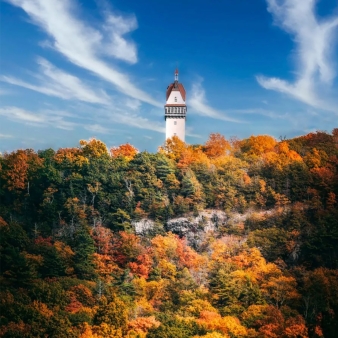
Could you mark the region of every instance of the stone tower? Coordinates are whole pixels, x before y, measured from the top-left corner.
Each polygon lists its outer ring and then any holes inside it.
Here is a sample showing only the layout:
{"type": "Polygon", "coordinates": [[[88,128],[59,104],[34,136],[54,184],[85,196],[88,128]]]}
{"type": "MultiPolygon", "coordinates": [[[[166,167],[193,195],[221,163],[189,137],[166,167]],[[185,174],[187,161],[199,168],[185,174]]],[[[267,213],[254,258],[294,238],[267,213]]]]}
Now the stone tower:
{"type": "Polygon", "coordinates": [[[166,95],[165,114],[166,128],[166,139],[176,136],[180,138],[183,141],[185,141],[185,126],[186,114],[187,108],[185,103],[186,99],[186,93],[183,85],[178,82],[178,71],[176,68],[174,82],[170,84],[167,88],[166,95]]]}

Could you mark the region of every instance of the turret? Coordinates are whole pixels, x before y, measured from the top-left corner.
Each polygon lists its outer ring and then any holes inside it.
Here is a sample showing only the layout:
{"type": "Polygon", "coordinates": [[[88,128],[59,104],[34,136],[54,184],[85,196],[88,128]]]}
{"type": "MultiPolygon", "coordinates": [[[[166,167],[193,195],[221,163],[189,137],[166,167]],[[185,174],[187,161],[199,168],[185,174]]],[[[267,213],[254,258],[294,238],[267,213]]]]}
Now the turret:
{"type": "Polygon", "coordinates": [[[183,141],[185,141],[185,124],[187,108],[185,103],[186,99],[186,93],[183,85],[178,82],[178,77],[179,73],[177,68],[175,72],[174,82],[170,84],[167,88],[166,95],[165,116],[166,126],[166,139],[176,136],[180,138],[183,141]]]}

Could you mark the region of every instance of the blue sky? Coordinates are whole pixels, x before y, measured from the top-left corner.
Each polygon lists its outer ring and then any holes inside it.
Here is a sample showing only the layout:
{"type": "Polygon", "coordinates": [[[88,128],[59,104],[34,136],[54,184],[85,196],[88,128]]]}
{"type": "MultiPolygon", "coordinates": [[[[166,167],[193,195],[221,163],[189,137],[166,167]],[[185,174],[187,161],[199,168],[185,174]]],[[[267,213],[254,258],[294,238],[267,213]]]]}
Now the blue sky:
{"type": "Polygon", "coordinates": [[[208,1],[190,0],[171,2],[153,0],[0,0],[0,151],[10,151],[19,148],[41,149],[77,146],[80,139],[99,138],[110,147],[129,142],[141,150],[155,151],[164,141],[164,118],[165,90],[174,77],[174,68],[179,67],[179,79],[186,87],[188,108],[186,141],[191,144],[204,143],[211,132],[220,132],[228,138],[234,136],[244,138],[254,134],[269,134],[277,138],[281,136],[291,137],[317,130],[329,131],[338,126],[338,82],[336,77],[338,68],[338,4],[336,0],[237,0],[212,0],[208,1]]]}

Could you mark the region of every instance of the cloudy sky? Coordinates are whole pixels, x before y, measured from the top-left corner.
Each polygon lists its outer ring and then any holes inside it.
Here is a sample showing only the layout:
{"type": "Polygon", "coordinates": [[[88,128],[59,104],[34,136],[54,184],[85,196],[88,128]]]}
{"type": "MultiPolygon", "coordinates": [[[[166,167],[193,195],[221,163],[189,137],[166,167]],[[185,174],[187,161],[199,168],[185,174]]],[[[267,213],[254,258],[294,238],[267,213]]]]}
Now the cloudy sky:
{"type": "Polygon", "coordinates": [[[317,130],[329,131],[338,126],[338,48],[338,4],[336,0],[213,0],[207,1],[195,0],[169,1],[149,0],[0,0],[0,151],[9,151],[19,148],[39,149],[77,146],[80,139],[99,138],[109,146],[129,142],[141,150],[155,151],[164,142],[164,116],[165,90],[174,77],[175,67],[179,69],[179,79],[186,88],[188,109],[186,141],[191,144],[203,143],[211,132],[219,132],[226,136],[248,137],[253,134],[269,134],[277,137],[291,137],[317,130]]]}

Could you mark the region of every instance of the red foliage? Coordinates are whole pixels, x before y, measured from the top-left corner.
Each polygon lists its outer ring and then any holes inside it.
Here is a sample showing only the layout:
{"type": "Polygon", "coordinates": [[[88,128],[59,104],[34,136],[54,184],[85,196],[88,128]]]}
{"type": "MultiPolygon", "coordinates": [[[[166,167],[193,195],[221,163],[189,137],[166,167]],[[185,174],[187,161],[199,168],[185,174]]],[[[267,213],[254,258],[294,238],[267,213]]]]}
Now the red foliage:
{"type": "Polygon", "coordinates": [[[51,246],[53,245],[52,242],[52,238],[51,236],[46,238],[44,238],[40,236],[38,237],[34,240],[34,243],[37,245],[47,246],[51,246]]]}

